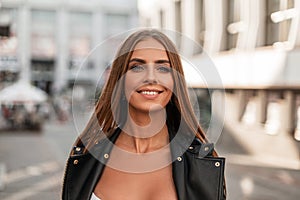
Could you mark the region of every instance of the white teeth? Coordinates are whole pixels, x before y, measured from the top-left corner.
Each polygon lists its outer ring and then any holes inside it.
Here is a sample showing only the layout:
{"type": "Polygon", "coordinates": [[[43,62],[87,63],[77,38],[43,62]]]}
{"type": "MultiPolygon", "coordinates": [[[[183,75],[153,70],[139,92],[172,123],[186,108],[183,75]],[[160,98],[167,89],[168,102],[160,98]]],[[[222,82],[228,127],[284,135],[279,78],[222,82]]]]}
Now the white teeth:
{"type": "Polygon", "coordinates": [[[147,95],[156,95],[159,93],[156,91],[143,91],[140,93],[147,95]]]}

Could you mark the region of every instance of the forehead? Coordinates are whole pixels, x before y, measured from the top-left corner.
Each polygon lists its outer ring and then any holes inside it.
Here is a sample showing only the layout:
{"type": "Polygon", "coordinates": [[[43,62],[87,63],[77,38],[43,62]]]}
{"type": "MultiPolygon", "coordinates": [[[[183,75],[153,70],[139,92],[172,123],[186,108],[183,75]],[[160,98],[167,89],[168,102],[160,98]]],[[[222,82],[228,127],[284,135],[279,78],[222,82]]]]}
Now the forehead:
{"type": "Polygon", "coordinates": [[[156,40],[152,38],[147,38],[143,40],[139,42],[138,42],[134,49],[134,51],[139,50],[145,49],[149,49],[156,50],[165,51],[165,49],[163,45],[156,40]]]}
{"type": "Polygon", "coordinates": [[[143,59],[148,62],[154,61],[157,60],[168,60],[168,56],[166,51],[163,45],[156,40],[152,38],[148,38],[146,39],[141,41],[137,43],[137,44],[135,47],[132,55],[131,58],[139,58],[143,59]]]}

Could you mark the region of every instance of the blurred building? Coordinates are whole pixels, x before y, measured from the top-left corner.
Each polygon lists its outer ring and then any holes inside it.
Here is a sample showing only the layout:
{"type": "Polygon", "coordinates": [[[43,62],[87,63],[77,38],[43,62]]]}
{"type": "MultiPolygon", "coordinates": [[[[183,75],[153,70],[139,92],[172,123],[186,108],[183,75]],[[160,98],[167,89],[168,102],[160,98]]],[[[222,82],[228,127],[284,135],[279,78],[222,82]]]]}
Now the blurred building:
{"type": "Polygon", "coordinates": [[[138,20],[137,4],[136,0],[128,0],[124,1],[118,0],[74,0],[70,1],[66,0],[1,0],[0,5],[0,83],[2,88],[6,85],[19,79],[22,79],[30,82],[52,95],[68,87],[73,85],[75,80],[79,84],[88,86],[96,84],[100,75],[103,73],[110,60],[106,60],[107,56],[104,51],[98,55],[89,56],[90,51],[107,38],[113,35],[127,30],[137,26],[138,20]]]}
{"type": "MultiPolygon", "coordinates": [[[[284,47],[289,50],[300,44],[299,33],[299,0],[224,0],[220,1],[200,0],[169,0],[163,1],[155,0],[146,1],[139,1],[141,25],[163,28],[177,31],[189,37],[203,46],[206,52],[212,54],[224,52],[237,49],[242,50],[246,50],[268,46],[284,47]]],[[[196,54],[199,52],[192,52],[196,54]]]]}
{"type": "MultiPolygon", "coordinates": [[[[203,49],[186,44],[181,38],[175,40],[181,51],[196,63],[203,64],[205,52],[209,55],[220,75],[223,85],[213,85],[213,89],[224,88],[228,97],[232,96],[238,109],[235,115],[236,119],[261,125],[271,134],[277,134],[281,132],[288,132],[292,138],[300,140],[300,64],[300,0],[168,0],[164,1],[152,0],[149,1],[139,1],[140,21],[144,26],[163,28],[176,31],[180,33],[201,45],[203,49]]],[[[200,83],[193,86],[203,88],[207,86],[200,83]]]]}

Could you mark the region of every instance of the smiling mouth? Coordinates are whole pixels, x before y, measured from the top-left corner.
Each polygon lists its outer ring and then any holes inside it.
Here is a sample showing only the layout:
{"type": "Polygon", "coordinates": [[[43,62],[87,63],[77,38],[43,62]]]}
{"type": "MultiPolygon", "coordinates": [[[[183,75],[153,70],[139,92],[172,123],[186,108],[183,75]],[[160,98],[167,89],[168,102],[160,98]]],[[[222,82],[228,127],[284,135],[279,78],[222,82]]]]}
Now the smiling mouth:
{"type": "Polygon", "coordinates": [[[162,91],[150,90],[141,90],[137,92],[144,95],[151,95],[149,96],[154,95],[152,96],[157,95],[161,93],[162,93],[162,91]]]}

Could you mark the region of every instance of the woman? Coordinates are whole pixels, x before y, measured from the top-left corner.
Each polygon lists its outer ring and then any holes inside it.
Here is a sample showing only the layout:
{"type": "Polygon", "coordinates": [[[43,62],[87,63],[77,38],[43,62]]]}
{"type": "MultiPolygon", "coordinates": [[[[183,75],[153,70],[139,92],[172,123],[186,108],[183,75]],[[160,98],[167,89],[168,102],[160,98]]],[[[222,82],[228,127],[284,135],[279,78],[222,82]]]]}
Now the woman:
{"type": "MultiPolygon", "coordinates": [[[[206,137],[195,116],[189,99],[180,58],[175,47],[169,38],[159,31],[146,29],[135,32],[126,39],[118,51],[112,66],[110,75],[106,85],[96,105],[95,110],[84,131],[75,143],[66,167],[62,198],[86,200],[93,199],[109,200],[122,199],[138,200],[143,199],[156,200],[160,199],[167,200],[185,199],[189,200],[198,199],[216,199],[211,196],[218,196],[218,199],[225,199],[223,188],[223,176],[222,172],[218,174],[220,180],[211,180],[210,174],[199,172],[200,179],[196,177],[199,170],[199,164],[193,161],[195,157],[218,157],[212,145],[208,143],[206,137]],[[218,191],[213,191],[201,182],[202,180],[212,181],[222,189],[218,191]]],[[[218,168],[220,163],[213,161],[218,168]]]]}

